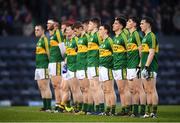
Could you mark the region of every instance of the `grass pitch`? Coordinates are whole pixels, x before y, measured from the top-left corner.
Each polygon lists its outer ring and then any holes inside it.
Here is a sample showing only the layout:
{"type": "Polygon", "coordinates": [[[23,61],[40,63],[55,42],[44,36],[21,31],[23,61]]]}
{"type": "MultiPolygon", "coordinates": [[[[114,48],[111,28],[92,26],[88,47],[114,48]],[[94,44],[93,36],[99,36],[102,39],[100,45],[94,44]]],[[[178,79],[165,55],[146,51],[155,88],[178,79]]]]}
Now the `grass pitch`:
{"type": "MultiPolygon", "coordinates": [[[[132,118],[128,117],[112,116],[102,116],[84,115],[77,115],[70,113],[55,113],[41,112],[39,111],[39,107],[0,107],[0,122],[180,122],[180,105],[176,106],[171,106],[167,105],[169,106],[159,106],[158,109],[158,118],[154,119],[150,118],[143,119],[145,118],[132,118]]],[[[117,111],[119,111],[121,107],[117,107],[117,111]]]]}

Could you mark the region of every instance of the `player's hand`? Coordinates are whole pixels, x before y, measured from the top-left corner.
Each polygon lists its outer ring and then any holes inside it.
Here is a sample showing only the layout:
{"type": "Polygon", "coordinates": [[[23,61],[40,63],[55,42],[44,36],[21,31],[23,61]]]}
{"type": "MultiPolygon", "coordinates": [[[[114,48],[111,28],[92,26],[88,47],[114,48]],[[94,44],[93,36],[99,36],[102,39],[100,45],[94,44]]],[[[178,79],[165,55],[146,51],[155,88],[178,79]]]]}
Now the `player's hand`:
{"type": "Polygon", "coordinates": [[[150,80],[150,72],[149,67],[145,66],[146,67],[142,70],[141,74],[142,72],[142,77],[148,80],[149,78],[150,80]]]}
{"type": "Polygon", "coordinates": [[[138,80],[141,76],[141,67],[137,66],[136,69],[136,73],[138,80]]]}

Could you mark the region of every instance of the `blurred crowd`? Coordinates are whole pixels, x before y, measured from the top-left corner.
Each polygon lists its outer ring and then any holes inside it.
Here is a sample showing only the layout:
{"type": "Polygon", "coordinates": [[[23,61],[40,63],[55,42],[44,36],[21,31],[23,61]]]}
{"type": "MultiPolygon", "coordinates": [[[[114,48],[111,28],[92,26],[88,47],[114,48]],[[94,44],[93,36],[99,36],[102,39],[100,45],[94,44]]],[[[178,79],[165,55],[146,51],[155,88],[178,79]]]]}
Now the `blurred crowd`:
{"type": "Polygon", "coordinates": [[[48,18],[55,18],[62,21],[69,21],[73,22],[77,20],[81,21],[86,18],[95,17],[100,17],[103,23],[111,23],[114,17],[122,14],[130,16],[132,15],[140,17],[140,18],[146,15],[151,16],[154,18],[156,25],[157,32],[160,34],[171,35],[177,35],[180,31],[180,0],[0,0],[0,36],[18,35],[31,36],[33,35],[34,25],[38,23],[46,23],[48,18]]]}

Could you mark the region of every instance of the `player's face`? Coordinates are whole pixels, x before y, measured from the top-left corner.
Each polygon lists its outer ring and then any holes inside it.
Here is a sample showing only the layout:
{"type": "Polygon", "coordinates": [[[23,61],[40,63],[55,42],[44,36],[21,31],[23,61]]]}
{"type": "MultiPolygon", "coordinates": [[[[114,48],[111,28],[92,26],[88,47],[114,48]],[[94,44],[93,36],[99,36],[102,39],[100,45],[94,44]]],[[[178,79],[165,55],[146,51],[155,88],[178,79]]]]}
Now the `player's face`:
{"type": "Polygon", "coordinates": [[[141,31],[144,32],[146,31],[149,25],[145,20],[141,20],[140,27],[141,27],[141,31]]]}
{"type": "Polygon", "coordinates": [[[83,29],[86,33],[88,30],[88,24],[82,24],[83,25],[83,29]]]}
{"type": "Polygon", "coordinates": [[[116,31],[120,29],[121,25],[119,22],[120,21],[115,20],[113,24],[113,31],[116,31]]]}
{"type": "Polygon", "coordinates": [[[100,37],[103,37],[105,33],[105,30],[103,26],[101,26],[100,25],[99,30],[98,32],[100,37]]]}
{"type": "Polygon", "coordinates": [[[133,28],[135,25],[135,24],[132,19],[129,19],[126,24],[126,28],[129,29],[133,28]]]}
{"type": "Polygon", "coordinates": [[[88,25],[88,31],[92,31],[94,28],[94,23],[90,21],[88,25]]]}
{"type": "Polygon", "coordinates": [[[61,30],[64,34],[66,27],[66,26],[67,25],[63,24],[61,26],[61,30]]]}
{"type": "Polygon", "coordinates": [[[35,36],[37,37],[41,37],[41,36],[43,33],[43,31],[41,27],[39,26],[35,26],[35,36]]]}
{"type": "Polygon", "coordinates": [[[54,28],[54,23],[47,22],[47,30],[53,30],[54,28]]]}
{"type": "Polygon", "coordinates": [[[68,26],[67,28],[66,26],[66,36],[70,37],[71,36],[72,36],[74,32],[72,28],[70,27],[72,26],[68,26]]]}
{"type": "Polygon", "coordinates": [[[80,37],[83,29],[82,27],[78,28],[75,28],[74,31],[75,35],[79,37],[79,35],[80,37]]]}

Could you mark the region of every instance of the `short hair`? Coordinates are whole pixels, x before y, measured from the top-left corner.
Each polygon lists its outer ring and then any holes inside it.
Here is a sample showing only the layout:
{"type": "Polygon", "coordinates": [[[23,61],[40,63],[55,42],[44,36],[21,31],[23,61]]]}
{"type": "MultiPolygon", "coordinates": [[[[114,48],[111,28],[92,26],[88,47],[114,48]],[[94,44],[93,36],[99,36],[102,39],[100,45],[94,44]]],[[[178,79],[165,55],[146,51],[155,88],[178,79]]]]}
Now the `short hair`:
{"type": "Polygon", "coordinates": [[[138,27],[140,22],[138,17],[132,16],[131,16],[127,19],[130,19],[134,22],[136,23],[136,27],[138,27]]]}
{"type": "Polygon", "coordinates": [[[97,25],[97,27],[98,29],[101,24],[101,22],[99,18],[93,18],[89,20],[97,25]]]}
{"type": "Polygon", "coordinates": [[[43,24],[38,24],[36,25],[35,26],[35,27],[38,26],[42,28],[44,31],[45,29],[45,25],[43,24]]]}
{"type": "Polygon", "coordinates": [[[123,27],[124,29],[126,26],[127,19],[125,17],[121,16],[120,17],[116,17],[115,20],[116,21],[118,21],[123,27]]]}
{"type": "Polygon", "coordinates": [[[84,19],[82,22],[82,24],[88,24],[90,20],[88,19],[84,19]]]}
{"type": "Polygon", "coordinates": [[[82,23],[81,22],[77,22],[73,24],[72,29],[78,29],[82,27],[83,29],[82,23]]]}
{"type": "Polygon", "coordinates": [[[149,23],[152,28],[154,24],[154,22],[153,18],[149,17],[150,16],[146,16],[141,19],[144,20],[148,23],[149,23]]]}
{"type": "Polygon", "coordinates": [[[109,25],[107,24],[102,24],[104,25],[100,25],[104,27],[104,29],[106,29],[108,34],[110,34],[111,29],[109,25]]]}

